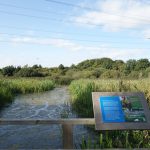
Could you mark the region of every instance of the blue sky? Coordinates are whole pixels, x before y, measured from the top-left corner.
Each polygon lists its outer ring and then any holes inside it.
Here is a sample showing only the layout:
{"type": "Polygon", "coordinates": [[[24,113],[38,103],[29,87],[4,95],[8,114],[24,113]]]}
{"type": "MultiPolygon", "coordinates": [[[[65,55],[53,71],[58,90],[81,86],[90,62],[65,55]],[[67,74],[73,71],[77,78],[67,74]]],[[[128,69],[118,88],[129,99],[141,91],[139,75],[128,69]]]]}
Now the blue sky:
{"type": "Polygon", "coordinates": [[[125,61],[131,59],[150,58],[150,33],[150,2],[147,0],[94,0],[55,0],[58,2],[64,2],[73,4],[82,7],[73,7],[61,4],[54,1],[40,0],[6,0],[4,1],[0,0],[0,61],[1,59],[0,68],[8,65],[23,66],[27,64],[31,66],[35,64],[40,64],[43,66],[52,67],[61,64],[68,66],[72,64],[76,64],[86,59],[106,57],[114,59],[121,59],[125,61]]]}

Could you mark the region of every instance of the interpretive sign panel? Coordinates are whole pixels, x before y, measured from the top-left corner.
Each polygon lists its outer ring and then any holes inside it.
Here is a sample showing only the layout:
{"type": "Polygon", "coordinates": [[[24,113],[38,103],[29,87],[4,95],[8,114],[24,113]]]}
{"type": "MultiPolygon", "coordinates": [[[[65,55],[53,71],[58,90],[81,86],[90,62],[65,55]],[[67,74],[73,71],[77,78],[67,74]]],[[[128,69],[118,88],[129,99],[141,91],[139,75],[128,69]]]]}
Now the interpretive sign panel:
{"type": "Polygon", "coordinates": [[[143,93],[135,93],[108,92],[93,92],[92,95],[93,102],[94,114],[96,125],[96,130],[115,130],[134,129],[150,129],[150,111],[143,93]]]}

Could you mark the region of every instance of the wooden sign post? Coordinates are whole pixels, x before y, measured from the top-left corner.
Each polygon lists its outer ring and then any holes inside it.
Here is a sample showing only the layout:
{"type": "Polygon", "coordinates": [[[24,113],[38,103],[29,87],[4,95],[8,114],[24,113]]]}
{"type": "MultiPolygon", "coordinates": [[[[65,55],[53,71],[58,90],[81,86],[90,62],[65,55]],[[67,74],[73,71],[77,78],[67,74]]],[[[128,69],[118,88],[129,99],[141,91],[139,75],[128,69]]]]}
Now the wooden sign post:
{"type": "Polygon", "coordinates": [[[143,93],[137,92],[132,93],[122,92],[93,92],[92,95],[94,112],[95,122],[95,126],[96,130],[128,130],[135,129],[137,130],[150,129],[150,111],[147,103],[143,93]]]}

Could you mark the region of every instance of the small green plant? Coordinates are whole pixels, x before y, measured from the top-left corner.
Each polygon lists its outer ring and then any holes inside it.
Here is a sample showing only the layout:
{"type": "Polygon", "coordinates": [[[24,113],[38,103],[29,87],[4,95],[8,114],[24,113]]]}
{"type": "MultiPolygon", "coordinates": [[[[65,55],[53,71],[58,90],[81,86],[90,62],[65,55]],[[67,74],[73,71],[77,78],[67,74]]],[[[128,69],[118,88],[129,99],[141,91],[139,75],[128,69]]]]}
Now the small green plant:
{"type": "Polygon", "coordinates": [[[81,149],[91,149],[92,147],[92,142],[90,137],[88,137],[87,142],[84,136],[82,138],[81,149]]]}

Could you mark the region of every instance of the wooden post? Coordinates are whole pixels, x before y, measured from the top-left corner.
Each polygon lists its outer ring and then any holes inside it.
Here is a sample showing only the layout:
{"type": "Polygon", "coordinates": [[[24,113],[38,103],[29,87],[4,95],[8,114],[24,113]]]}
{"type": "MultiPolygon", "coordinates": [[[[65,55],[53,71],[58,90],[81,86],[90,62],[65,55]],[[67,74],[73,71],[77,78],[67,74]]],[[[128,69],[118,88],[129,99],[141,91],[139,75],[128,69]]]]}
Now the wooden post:
{"type": "Polygon", "coordinates": [[[63,148],[66,149],[73,149],[73,125],[68,124],[64,124],[62,125],[63,133],[63,148]]]}

